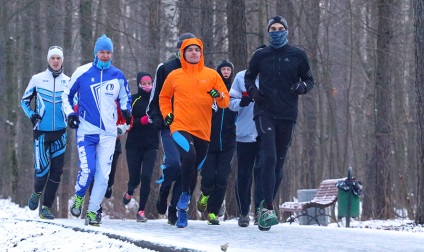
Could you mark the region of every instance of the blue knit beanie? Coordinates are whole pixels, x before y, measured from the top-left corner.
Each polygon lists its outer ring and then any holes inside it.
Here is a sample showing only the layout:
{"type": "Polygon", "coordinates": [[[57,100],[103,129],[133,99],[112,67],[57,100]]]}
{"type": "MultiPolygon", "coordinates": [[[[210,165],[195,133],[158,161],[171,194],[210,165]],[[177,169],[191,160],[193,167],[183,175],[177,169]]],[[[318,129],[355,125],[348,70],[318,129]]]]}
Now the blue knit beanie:
{"type": "Polygon", "coordinates": [[[102,36],[97,39],[94,49],[94,57],[96,57],[96,53],[101,50],[107,50],[113,53],[113,44],[111,39],[109,38],[104,34],[102,36]]]}

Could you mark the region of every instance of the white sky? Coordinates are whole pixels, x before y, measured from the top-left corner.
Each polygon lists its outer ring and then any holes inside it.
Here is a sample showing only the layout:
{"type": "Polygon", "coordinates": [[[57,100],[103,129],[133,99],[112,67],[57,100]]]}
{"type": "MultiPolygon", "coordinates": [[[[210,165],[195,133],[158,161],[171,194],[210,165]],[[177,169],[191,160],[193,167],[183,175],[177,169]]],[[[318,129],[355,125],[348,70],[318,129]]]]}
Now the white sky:
{"type": "Polygon", "coordinates": [[[144,223],[138,223],[133,219],[117,220],[103,219],[101,227],[84,226],[84,219],[65,219],[43,220],[38,217],[38,211],[30,211],[27,207],[21,208],[9,200],[0,199],[0,251],[103,251],[151,251],[139,247],[144,244],[161,251],[169,251],[181,249],[185,251],[221,251],[221,245],[228,244],[227,252],[238,251],[359,251],[424,251],[424,228],[407,225],[408,221],[381,221],[353,222],[351,226],[368,228],[339,228],[335,226],[326,227],[282,224],[273,227],[267,232],[260,231],[253,223],[246,228],[239,228],[236,220],[224,221],[218,226],[207,225],[206,221],[195,221],[189,220],[187,227],[182,229],[167,224],[165,219],[157,220],[149,220],[144,223]],[[389,231],[376,229],[400,229],[404,231],[389,231]]]}

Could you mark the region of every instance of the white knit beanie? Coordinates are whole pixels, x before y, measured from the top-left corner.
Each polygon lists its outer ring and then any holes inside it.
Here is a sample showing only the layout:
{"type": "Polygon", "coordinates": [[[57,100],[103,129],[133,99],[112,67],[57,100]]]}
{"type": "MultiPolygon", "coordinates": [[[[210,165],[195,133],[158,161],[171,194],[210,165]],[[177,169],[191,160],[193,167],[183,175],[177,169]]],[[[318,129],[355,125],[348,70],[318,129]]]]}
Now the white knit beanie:
{"type": "Polygon", "coordinates": [[[62,63],[64,59],[63,55],[63,51],[61,47],[57,46],[51,46],[49,49],[47,56],[47,62],[49,62],[50,57],[54,55],[58,55],[62,60],[62,63]]]}

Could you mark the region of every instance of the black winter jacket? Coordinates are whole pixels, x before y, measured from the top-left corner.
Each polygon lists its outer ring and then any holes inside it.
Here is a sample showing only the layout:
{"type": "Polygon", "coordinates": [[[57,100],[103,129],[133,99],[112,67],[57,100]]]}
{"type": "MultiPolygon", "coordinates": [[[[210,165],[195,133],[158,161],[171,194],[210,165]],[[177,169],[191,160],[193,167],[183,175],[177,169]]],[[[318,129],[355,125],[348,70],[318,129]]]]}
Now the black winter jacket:
{"type": "Polygon", "coordinates": [[[128,134],[125,147],[126,149],[131,148],[153,148],[157,149],[159,142],[159,133],[157,128],[150,123],[146,125],[142,125],[140,122],[140,118],[146,115],[146,109],[148,105],[150,97],[150,93],[146,92],[140,88],[138,88],[138,93],[132,95],[132,114],[134,118],[133,126],[132,127],[128,134]]]}
{"type": "Polygon", "coordinates": [[[221,151],[233,148],[235,148],[236,144],[236,123],[237,113],[228,109],[230,108],[223,109],[216,107],[217,111],[213,110],[212,119],[212,125],[210,141],[209,145],[209,149],[208,151],[212,152],[221,151]]]}
{"type": "MultiPolygon", "coordinates": [[[[162,113],[161,115],[159,104],[159,95],[163,86],[165,80],[169,73],[176,69],[181,68],[180,58],[176,57],[168,61],[159,65],[156,72],[156,76],[155,76],[151,95],[153,96],[148,107],[147,112],[149,119],[161,118],[163,120],[162,113]]],[[[164,127],[170,128],[169,127],[164,125],[164,127]]]]}
{"type": "Polygon", "coordinates": [[[298,115],[298,95],[290,91],[291,87],[300,80],[306,83],[306,92],[308,92],[313,88],[314,82],[312,74],[307,57],[304,51],[297,47],[288,44],[280,48],[276,49],[270,46],[255,51],[250,61],[245,76],[245,85],[250,97],[253,98],[253,95],[257,89],[255,83],[256,79],[259,73],[259,89],[265,96],[264,102],[259,104],[255,101],[254,110],[254,118],[260,115],[276,119],[282,119],[296,122],[298,115]]]}
{"type": "MultiPolygon", "coordinates": [[[[208,151],[212,152],[223,151],[236,147],[236,126],[237,112],[232,111],[228,108],[222,109],[214,105],[212,112],[212,121],[210,142],[208,151]]],[[[234,67],[232,63],[226,60],[224,60],[217,64],[217,71],[221,77],[225,84],[228,90],[230,90],[232,81],[234,74],[234,67]],[[231,74],[229,78],[225,79],[222,75],[220,70],[224,65],[231,67],[231,74]]]]}

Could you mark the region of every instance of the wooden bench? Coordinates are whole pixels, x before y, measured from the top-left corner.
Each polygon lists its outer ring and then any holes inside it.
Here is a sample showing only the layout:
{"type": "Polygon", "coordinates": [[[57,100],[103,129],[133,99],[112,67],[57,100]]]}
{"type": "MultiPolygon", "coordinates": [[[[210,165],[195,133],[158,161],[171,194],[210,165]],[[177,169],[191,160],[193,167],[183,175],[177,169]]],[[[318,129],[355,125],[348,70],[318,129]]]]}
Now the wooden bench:
{"type": "Polygon", "coordinates": [[[290,212],[294,214],[287,220],[290,224],[300,217],[304,216],[307,220],[307,224],[311,224],[313,220],[316,224],[321,225],[319,222],[318,217],[322,216],[329,217],[334,220],[337,224],[339,226],[337,219],[335,217],[335,204],[337,201],[338,193],[338,189],[336,185],[338,181],[346,179],[347,178],[341,178],[339,179],[329,179],[322,181],[313,199],[309,201],[305,202],[284,202],[280,207],[281,212],[290,212]],[[308,209],[315,208],[312,214],[308,213],[308,209]],[[326,212],[326,208],[331,207],[330,213],[326,212]]]}

